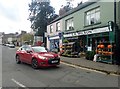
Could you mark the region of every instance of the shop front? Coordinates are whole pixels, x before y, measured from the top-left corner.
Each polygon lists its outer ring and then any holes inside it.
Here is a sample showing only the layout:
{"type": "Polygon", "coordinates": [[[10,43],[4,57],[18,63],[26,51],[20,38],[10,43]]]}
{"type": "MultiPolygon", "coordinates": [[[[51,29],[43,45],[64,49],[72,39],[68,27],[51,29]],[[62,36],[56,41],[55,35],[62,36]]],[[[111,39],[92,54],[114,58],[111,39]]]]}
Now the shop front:
{"type": "Polygon", "coordinates": [[[79,32],[74,32],[70,33],[64,33],[63,38],[63,47],[64,55],[67,55],[73,57],[80,57],[81,52],[83,54],[84,54],[86,50],[85,45],[86,47],[86,37],[88,36],[84,35],[80,35],[82,34],[79,32]]]}
{"type": "Polygon", "coordinates": [[[109,63],[113,63],[114,59],[114,46],[115,42],[114,38],[115,36],[113,31],[109,30],[109,28],[108,27],[105,27],[101,28],[93,29],[92,33],[95,33],[93,34],[88,34],[87,37],[87,44],[89,49],[87,50],[90,51],[95,51],[95,53],[97,56],[95,60],[96,61],[104,62],[109,63]]]}
{"type": "Polygon", "coordinates": [[[73,44],[73,47],[70,48],[72,48],[76,51],[77,50],[80,48],[79,52],[94,51],[96,55],[97,54],[100,56],[97,59],[97,61],[107,62],[112,63],[112,62],[114,59],[114,42],[115,44],[114,39],[114,32],[107,27],[103,27],[101,28],[97,28],[88,30],[75,32],[71,33],[67,33],[63,35],[64,39],[67,39],[69,43],[70,42],[75,42],[74,44],[76,43],[80,46],[78,47],[79,46],[75,47],[73,44]]]}
{"type": "Polygon", "coordinates": [[[49,44],[50,48],[49,46],[50,50],[51,51],[58,52],[59,44],[59,37],[57,36],[53,36],[55,37],[49,37],[50,46],[49,44]]]}

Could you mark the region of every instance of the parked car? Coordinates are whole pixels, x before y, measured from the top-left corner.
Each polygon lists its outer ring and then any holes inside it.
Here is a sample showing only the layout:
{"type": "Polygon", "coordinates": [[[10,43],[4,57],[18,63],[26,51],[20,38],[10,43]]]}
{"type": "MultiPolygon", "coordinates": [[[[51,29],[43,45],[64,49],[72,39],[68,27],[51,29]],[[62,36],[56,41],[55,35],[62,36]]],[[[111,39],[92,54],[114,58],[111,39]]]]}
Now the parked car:
{"type": "Polygon", "coordinates": [[[6,44],[2,43],[3,46],[6,46],[4,45],[6,44]]]}
{"type": "Polygon", "coordinates": [[[4,45],[8,47],[9,45],[10,44],[6,44],[4,45]]]}
{"type": "Polygon", "coordinates": [[[15,45],[13,44],[9,44],[8,47],[13,48],[15,48],[15,45]]]}
{"type": "Polygon", "coordinates": [[[56,66],[60,64],[60,58],[58,54],[51,52],[48,51],[44,48],[46,47],[36,46],[32,47],[27,45],[25,45],[21,47],[16,51],[16,63],[19,64],[22,62],[24,62],[30,64],[31,64],[31,66],[35,69],[41,67],[43,67],[56,66]]]}

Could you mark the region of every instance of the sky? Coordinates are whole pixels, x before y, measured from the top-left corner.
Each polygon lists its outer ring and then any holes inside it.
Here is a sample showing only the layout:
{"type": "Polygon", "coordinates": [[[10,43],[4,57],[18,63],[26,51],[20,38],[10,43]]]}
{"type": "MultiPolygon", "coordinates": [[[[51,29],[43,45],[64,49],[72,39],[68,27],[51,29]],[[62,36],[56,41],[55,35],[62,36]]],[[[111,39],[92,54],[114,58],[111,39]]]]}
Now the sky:
{"type": "MultiPolygon", "coordinates": [[[[29,32],[31,31],[31,27],[30,29],[31,24],[29,20],[27,20],[29,16],[29,13],[28,8],[29,10],[28,3],[32,2],[30,1],[32,0],[0,0],[0,21],[1,19],[0,24],[0,32],[5,32],[6,34],[11,33],[19,32],[19,33],[23,30],[29,32]]],[[[65,5],[66,4],[66,0],[50,0],[51,2],[51,7],[52,5],[55,9],[55,11],[58,15],[59,8],[60,10],[61,5],[65,5]]],[[[79,1],[80,3],[80,0],[71,0],[71,1],[74,5],[75,7],[79,1]]],[[[87,0],[82,0],[85,1],[87,0]]]]}

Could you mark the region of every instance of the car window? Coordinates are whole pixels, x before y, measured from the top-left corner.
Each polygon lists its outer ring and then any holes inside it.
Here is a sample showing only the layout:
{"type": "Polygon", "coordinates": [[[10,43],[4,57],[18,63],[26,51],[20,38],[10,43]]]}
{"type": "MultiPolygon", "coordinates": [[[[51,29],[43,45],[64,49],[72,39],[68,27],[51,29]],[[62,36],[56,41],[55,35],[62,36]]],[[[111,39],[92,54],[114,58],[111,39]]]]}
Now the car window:
{"type": "Polygon", "coordinates": [[[47,50],[43,47],[32,47],[35,53],[36,52],[47,52],[47,50]]]}
{"type": "Polygon", "coordinates": [[[28,47],[24,50],[28,51],[27,50],[31,51],[33,50],[29,47],[28,47]]]}
{"type": "Polygon", "coordinates": [[[26,47],[22,47],[22,50],[25,51],[26,49],[26,47]]]}
{"type": "Polygon", "coordinates": [[[32,48],[26,45],[24,46],[22,46],[22,50],[26,51],[27,50],[32,50],[32,48]]]}

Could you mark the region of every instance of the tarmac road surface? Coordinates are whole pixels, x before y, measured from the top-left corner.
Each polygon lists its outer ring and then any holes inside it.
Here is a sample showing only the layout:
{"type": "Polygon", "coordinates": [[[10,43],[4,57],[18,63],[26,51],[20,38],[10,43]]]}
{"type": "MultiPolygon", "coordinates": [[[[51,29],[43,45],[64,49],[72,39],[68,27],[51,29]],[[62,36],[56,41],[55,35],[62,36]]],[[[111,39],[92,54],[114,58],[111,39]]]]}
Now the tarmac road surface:
{"type": "Polygon", "coordinates": [[[100,73],[94,72],[95,71],[90,71],[78,68],[71,67],[67,65],[61,63],[58,67],[44,68],[40,68],[36,70],[34,69],[29,65],[22,63],[24,64],[16,64],[15,59],[15,54],[16,48],[9,48],[5,46],[0,46],[2,50],[2,87],[10,87],[13,89],[13,87],[24,87],[29,89],[31,87],[118,87],[118,76],[108,75],[100,73]]]}

